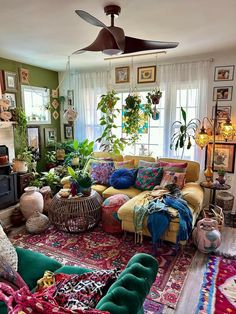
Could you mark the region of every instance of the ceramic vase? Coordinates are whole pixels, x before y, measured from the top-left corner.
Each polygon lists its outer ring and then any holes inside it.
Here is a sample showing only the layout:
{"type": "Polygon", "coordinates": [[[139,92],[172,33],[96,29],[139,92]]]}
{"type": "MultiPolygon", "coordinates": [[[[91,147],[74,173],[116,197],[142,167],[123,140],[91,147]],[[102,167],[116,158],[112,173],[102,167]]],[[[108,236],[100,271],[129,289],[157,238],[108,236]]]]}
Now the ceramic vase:
{"type": "Polygon", "coordinates": [[[207,166],[206,171],[205,169],[204,173],[206,180],[208,183],[213,182],[213,173],[212,168],[211,166],[207,166]]]}
{"type": "Polygon", "coordinates": [[[219,175],[218,178],[215,179],[222,185],[224,185],[226,181],[224,175],[219,175]]]}
{"type": "Polygon", "coordinates": [[[38,191],[37,187],[35,187],[31,186],[33,187],[28,187],[24,189],[25,193],[24,192],[20,199],[20,208],[23,215],[27,220],[32,214],[33,214],[37,211],[41,212],[42,213],[43,212],[44,202],[42,194],[39,192],[38,191]]]}
{"type": "Polygon", "coordinates": [[[193,240],[198,249],[202,252],[205,253],[213,252],[214,251],[220,246],[221,242],[221,234],[218,229],[218,224],[216,220],[209,218],[203,218],[202,220],[198,221],[197,226],[194,230],[193,233],[193,240]]]}
{"type": "Polygon", "coordinates": [[[50,223],[49,218],[45,215],[41,213],[38,211],[37,211],[32,215],[30,217],[26,223],[26,229],[29,233],[36,234],[40,233],[44,231],[49,227],[50,223]]]}
{"type": "Polygon", "coordinates": [[[50,186],[45,186],[40,189],[40,193],[42,194],[44,201],[44,206],[43,211],[44,213],[48,213],[48,210],[49,208],[53,197],[52,192],[50,186]]]}

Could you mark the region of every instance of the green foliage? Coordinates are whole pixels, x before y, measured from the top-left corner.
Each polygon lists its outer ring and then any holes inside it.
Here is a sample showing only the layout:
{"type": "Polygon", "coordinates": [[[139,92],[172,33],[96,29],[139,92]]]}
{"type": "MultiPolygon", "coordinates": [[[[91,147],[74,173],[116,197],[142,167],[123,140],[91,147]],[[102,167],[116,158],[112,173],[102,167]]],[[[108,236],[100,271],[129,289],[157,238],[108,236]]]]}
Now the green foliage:
{"type": "Polygon", "coordinates": [[[182,157],[183,157],[185,145],[187,149],[191,148],[192,144],[191,140],[194,139],[194,136],[200,122],[198,119],[195,118],[191,119],[187,124],[187,115],[185,110],[181,107],[181,114],[183,122],[179,121],[175,121],[172,125],[173,130],[174,128],[174,132],[171,138],[171,142],[170,149],[174,149],[177,150],[178,148],[182,149],[182,157]]]}
{"type": "Polygon", "coordinates": [[[148,118],[152,113],[152,111],[151,104],[147,103],[148,104],[144,104],[144,112],[142,113],[140,111],[141,100],[140,96],[133,94],[129,94],[125,100],[124,111],[124,123],[123,127],[124,133],[128,136],[129,144],[132,144],[138,141],[140,137],[139,131],[142,125],[142,120],[141,120],[139,115],[144,114],[144,118],[148,118]]]}
{"type": "Polygon", "coordinates": [[[17,106],[15,112],[16,121],[17,123],[14,129],[14,136],[15,146],[16,156],[19,156],[20,160],[27,161],[28,163],[29,159],[29,156],[28,149],[26,132],[27,126],[27,119],[24,111],[22,107],[21,106],[17,106]]]}
{"type": "Polygon", "coordinates": [[[89,142],[87,138],[85,141],[79,142],[76,140],[73,141],[68,144],[68,146],[66,146],[66,150],[70,152],[66,154],[65,163],[68,165],[70,165],[73,158],[79,157],[79,167],[82,169],[84,166],[87,160],[91,155],[93,151],[94,145],[94,141],[89,142]]]}
{"type": "Polygon", "coordinates": [[[46,164],[47,163],[55,163],[57,162],[56,157],[56,151],[52,150],[54,151],[48,151],[45,155],[46,164]]]}
{"type": "Polygon", "coordinates": [[[225,169],[221,168],[217,170],[218,175],[220,176],[224,176],[226,172],[225,169]]]}
{"type": "Polygon", "coordinates": [[[162,93],[159,88],[154,89],[152,92],[148,92],[147,96],[146,97],[149,104],[154,104],[158,103],[158,102],[162,96],[162,93]]]}
{"type": "Polygon", "coordinates": [[[75,170],[72,168],[68,166],[68,172],[74,182],[77,183],[78,186],[85,188],[90,188],[93,183],[91,176],[90,177],[89,173],[81,171],[82,170],[75,170]]]}
{"type": "Polygon", "coordinates": [[[50,172],[42,172],[42,176],[40,180],[43,182],[43,186],[50,186],[51,189],[54,193],[56,189],[56,188],[59,184],[60,183],[60,179],[58,175],[52,171],[48,171],[50,172]]]}
{"type": "Polygon", "coordinates": [[[115,119],[117,118],[117,114],[120,113],[120,110],[115,108],[116,105],[119,98],[114,90],[101,96],[101,100],[98,104],[97,109],[101,110],[103,115],[100,119],[100,125],[104,127],[103,131],[100,137],[95,141],[101,143],[100,148],[104,151],[109,152],[113,152],[117,154],[124,150],[124,147],[127,142],[124,138],[119,138],[114,134],[113,130],[117,127],[115,123],[115,119]]]}

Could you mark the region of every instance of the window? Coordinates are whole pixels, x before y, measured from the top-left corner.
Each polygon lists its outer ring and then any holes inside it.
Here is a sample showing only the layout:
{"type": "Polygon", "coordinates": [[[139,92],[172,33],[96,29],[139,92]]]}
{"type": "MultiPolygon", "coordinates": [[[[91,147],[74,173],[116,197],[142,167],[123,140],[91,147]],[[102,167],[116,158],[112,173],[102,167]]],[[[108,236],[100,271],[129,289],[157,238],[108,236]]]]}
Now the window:
{"type": "Polygon", "coordinates": [[[51,116],[50,111],[46,108],[49,106],[50,102],[50,96],[49,89],[42,88],[29,86],[24,86],[23,84],[22,89],[22,99],[28,123],[31,124],[50,124],[51,122],[51,116]]]}

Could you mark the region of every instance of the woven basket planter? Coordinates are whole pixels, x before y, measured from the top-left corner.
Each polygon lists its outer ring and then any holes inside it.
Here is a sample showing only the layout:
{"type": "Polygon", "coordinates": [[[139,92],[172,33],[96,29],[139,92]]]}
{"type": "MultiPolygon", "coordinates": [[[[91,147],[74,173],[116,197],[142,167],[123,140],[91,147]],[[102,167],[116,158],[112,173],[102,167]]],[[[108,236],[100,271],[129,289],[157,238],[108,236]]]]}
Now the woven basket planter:
{"type": "Polygon", "coordinates": [[[63,231],[72,232],[82,232],[90,229],[97,225],[100,219],[101,215],[101,211],[102,197],[95,191],[93,189],[91,195],[87,197],[69,198],[63,198],[56,194],[53,199],[49,208],[48,213],[49,220],[59,229],[63,231]]]}

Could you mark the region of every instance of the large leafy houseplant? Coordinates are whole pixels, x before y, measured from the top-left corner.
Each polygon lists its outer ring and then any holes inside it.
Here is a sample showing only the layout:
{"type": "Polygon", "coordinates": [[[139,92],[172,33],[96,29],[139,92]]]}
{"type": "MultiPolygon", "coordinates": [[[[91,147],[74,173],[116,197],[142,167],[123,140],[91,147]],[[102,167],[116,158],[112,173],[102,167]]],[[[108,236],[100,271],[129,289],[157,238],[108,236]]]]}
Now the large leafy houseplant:
{"type": "Polygon", "coordinates": [[[178,120],[173,123],[171,128],[175,130],[174,131],[171,137],[171,140],[170,149],[174,149],[173,148],[177,151],[178,149],[182,149],[181,159],[183,157],[185,149],[185,148],[190,149],[192,145],[192,141],[194,138],[195,133],[198,127],[200,122],[198,119],[194,118],[187,122],[187,117],[186,112],[181,106],[181,110],[182,122],[178,120]]]}
{"type": "Polygon", "coordinates": [[[87,139],[79,143],[77,140],[75,140],[67,145],[63,143],[62,142],[61,147],[66,147],[64,148],[68,153],[66,154],[65,163],[71,166],[73,158],[79,158],[79,168],[82,169],[91,155],[93,151],[94,145],[94,141],[89,142],[89,140],[87,139]]]}
{"type": "Polygon", "coordinates": [[[106,94],[102,95],[99,103],[98,104],[97,109],[101,110],[102,116],[100,119],[100,125],[104,128],[102,133],[100,137],[95,141],[101,143],[100,148],[104,151],[113,153],[118,154],[123,151],[126,143],[126,140],[122,138],[118,138],[113,132],[116,127],[117,129],[116,123],[115,125],[115,120],[120,112],[120,109],[115,108],[119,98],[114,90],[112,90],[106,94]]]}
{"type": "Polygon", "coordinates": [[[131,144],[135,143],[139,139],[141,134],[139,132],[140,128],[142,127],[143,121],[149,117],[152,113],[151,103],[149,103],[144,104],[141,112],[141,101],[142,101],[140,96],[136,94],[129,94],[125,100],[124,111],[124,115],[123,130],[126,134],[128,137],[129,144],[131,144]],[[143,115],[143,119],[141,119],[141,115],[143,115]]]}

